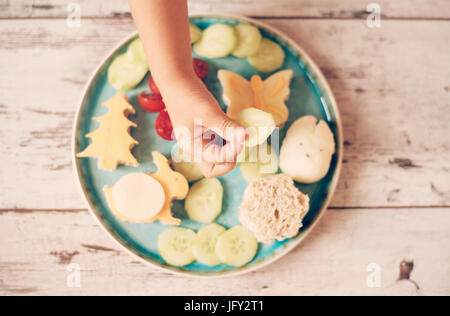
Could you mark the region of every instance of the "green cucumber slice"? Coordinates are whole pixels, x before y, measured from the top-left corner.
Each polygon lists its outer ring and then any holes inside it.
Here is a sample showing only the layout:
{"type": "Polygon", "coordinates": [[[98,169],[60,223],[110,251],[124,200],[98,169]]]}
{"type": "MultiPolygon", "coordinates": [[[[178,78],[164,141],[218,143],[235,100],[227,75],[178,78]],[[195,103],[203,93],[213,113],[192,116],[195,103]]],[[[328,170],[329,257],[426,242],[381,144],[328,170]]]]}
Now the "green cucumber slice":
{"type": "Polygon", "coordinates": [[[246,24],[240,24],[235,27],[238,40],[237,46],[232,53],[235,57],[243,58],[251,56],[257,53],[262,39],[262,36],[258,28],[254,26],[246,24]]]}
{"type": "Polygon", "coordinates": [[[142,63],[147,64],[147,60],[144,48],[142,42],[139,37],[130,44],[127,51],[127,55],[131,62],[142,63]]]}
{"type": "Polygon", "coordinates": [[[201,56],[212,59],[215,58],[220,58],[228,56],[234,49],[236,45],[237,41],[235,30],[232,26],[224,24],[214,24],[203,31],[202,39],[194,45],[194,52],[201,56]]]}
{"type": "Polygon", "coordinates": [[[263,111],[255,108],[249,108],[244,110],[239,113],[236,119],[237,122],[247,129],[248,137],[246,144],[247,147],[253,147],[264,143],[267,139],[272,133],[276,127],[276,125],[272,114],[263,111]]]}
{"type": "Polygon", "coordinates": [[[276,152],[270,144],[266,143],[257,147],[258,149],[258,153],[250,153],[250,157],[257,157],[257,164],[258,162],[260,172],[265,175],[272,175],[276,173],[279,169],[279,160],[278,156],[276,152]]]}
{"type": "Polygon", "coordinates": [[[271,145],[267,143],[251,148],[247,160],[239,164],[240,170],[245,179],[249,182],[256,178],[262,178],[270,176],[276,174],[279,168],[279,159],[276,153],[273,149],[271,145]]]}
{"type": "Polygon", "coordinates": [[[220,259],[216,256],[215,248],[220,235],[227,230],[223,227],[215,223],[209,225],[202,228],[198,231],[196,236],[192,243],[192,250],[195,257],[198,262],[205,264],[209,266],[215,266],[221,263],[220,259]]]}
{"type": "Polygon", "coordinates": [[[223,188],[219,180],[215,178],[207,178],[195,183],[188,194],[185,201],[185,208],[189,218],[195,221],[203,223],[211,223],[218,217],[222,210],[223,188]]]}
{"type": "Polygon", "coordinates": [[[201,179],[205,176],[203,174],[195,163],[191,162],[191,160],[184,156],[180,147],[174,154],[172,158],[172,166],[174,170],[184,175],[188,182],[193,182],[201,179]]]}
{"type": "Polygon", "coordinates": [[[284,63],[285,58],[285,54],[281,46],[274,42],[264,37],[261,41],[258,52],[254,55],[249,57],[248,58],[249,63],[258,71],[266,73],[270,73],[282,67],[284,63]]]}
{"type": "Polygon", "coordinates": [[[260,171],[259,166],[257,163],[253,163],[245,162],[239,164],[239,168],[241,172],[245,179],[249,182],[254,179],[261,178],[265,177],[264,176],[260,171]]]}
{"type": "Polygon", "coordinates": [[[160,254],[165,261],[169,264],[175,266],[185,266],[195,261],[195,258],[192,251],[191,245],[196,235],[194,231],[187,229],[179,227],[170,227],[159,235],[158,240],[158,249],[160,254]]]}
{"type": "Polygon", "coordinates": [[[135,87],[143,80],[149,69],[147,64],[142,62],[134,62],[130,60],[126,53],[115,58],[111,64],[108,70],[108,80],[111,85],[118,90],[122,91],[129,90],[133,89],[135,87]]]}
{"type": "Polygon", "coordinates": [[[219,238],[216,245],[216,253],[219,259],[224,263],[231,266],[240,267],[250,262],[256,255],[258,248],[258,242],[253,233],[242,225],[238,225],[223,233],[219,238]]]}
{"type": "Polygon", "coordinates": [[[192,24],[189,25],[190,29],[190,32],[191,44],[198,42],[201,38],[202,36],[202,32],[196,25],[192,24]]]}

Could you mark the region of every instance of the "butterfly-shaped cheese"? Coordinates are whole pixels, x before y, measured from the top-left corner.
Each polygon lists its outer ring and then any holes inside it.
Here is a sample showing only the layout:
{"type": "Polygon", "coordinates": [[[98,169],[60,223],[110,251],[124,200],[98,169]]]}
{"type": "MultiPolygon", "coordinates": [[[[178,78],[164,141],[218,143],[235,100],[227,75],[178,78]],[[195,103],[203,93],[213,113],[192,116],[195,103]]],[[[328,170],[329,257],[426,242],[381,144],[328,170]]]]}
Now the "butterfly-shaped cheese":
{"type": "Polygon", "coordinates": [[[256,75],[252,77],[250,81],[238,74],[227,70],[219,70],[218,76],[223,88],[223,98],[228,107],[227,114],[230,118],[235,119],[242,110],[253,107],[272,114],[278,127],[283,126],[287,120],[289,115],[289,111],[285,103],[289,99],[290,91],[290,85],[293,75],[293,70],[284,70],[276,73],[263,81],[260,76],[256,75]]]}

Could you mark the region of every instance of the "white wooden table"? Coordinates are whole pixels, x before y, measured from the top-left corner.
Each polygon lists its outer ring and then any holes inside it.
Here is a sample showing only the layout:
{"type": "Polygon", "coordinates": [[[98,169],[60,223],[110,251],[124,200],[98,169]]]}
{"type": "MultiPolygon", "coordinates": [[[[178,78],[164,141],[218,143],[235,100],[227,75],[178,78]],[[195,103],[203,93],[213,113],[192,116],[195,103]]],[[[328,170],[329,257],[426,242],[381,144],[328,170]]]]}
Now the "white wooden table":
{"type": "Polygon", "coordinates": [[[248,0],[244,1],[204,0],[190,1],[191,12],[227,12],[257,17],[285,32],[300,44],[320,66],[334,90],[343,117],[345,134],[345,161],[342,177],[329,211],[309,238],[286,257],[264,269],[239,277],[214,280],[197,280],[171,276],[137,261],[109,239],[87,211],[74,180],[71,164],[71,127],[80,94],[91,72],[113,46],[135,29],[125,0],[63,0],[0,0],[0,295],[95,294],[182,295],[302,295],[349,294],[380,295],[450,295],[450,4],[448,0],[419,1],[411,0],[378,0],[382,13],[381,28],[368,28],[366,21],[368,0],[248,0]],[[81,5],[81,28],[68,28],[66,21],[69,1],[81,5]],[[67,286],[68,266],[71,262],[81,267],[81,287],[67,286]],[[404,259],[415,262],[410,278],[421,288],[410,281],[399,281],[400,264],[404,259]]]}

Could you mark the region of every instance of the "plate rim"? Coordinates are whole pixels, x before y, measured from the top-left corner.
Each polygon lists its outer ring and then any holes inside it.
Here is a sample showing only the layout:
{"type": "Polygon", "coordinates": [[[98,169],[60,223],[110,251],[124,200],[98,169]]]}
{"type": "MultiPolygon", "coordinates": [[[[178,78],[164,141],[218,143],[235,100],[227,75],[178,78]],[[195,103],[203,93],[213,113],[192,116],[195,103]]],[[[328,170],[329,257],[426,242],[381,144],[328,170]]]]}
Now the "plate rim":
{"type": "Polygon", "coordinates": [[[104,232],[118,245],[124,250],[140,261],[163,272],[169,272],[175,275],[183,277],[209,279],[239,276],[265,267],[277,261],[288,254],[298,246],[314,229],[326,212],[331,201],[335,193],[341,174],[344,150],[343,127],[340,112],[333,92],[329,84],[321,70],[310,56],[292,39],[283,32],[270,25],[255,19],[235,14],[209,13],[190,14],[188,18],[212,18],[233,19],[239,21],[248,22],[259,26],[271,32],[282,39],[288,44],[300,53],[302,60],[307,62],[310,68],[321,84],[320,88],[324,90],[334,111],[338,152],[335,171],[330,181],[327,197],[324,202],[316,217],[309,227],[296,237],[281,250],[273,255],[251,265],[238,268],[231,270],[219,272],[209,272],[203,273],[191,271],[183,271],[167,265],[160,264],[142,256],[132,249],[128,248],[126,244],[104,221],[98,213],[94,211],[95,206],[88,200],[86,190],[82,183],[81,171],[79,167],[76,150],[77,128],[80,122],[80,114],[84,101],[93,82],[110,58],[115,53],[128,42],[138,35],[138,31],[134,31],[115,46],[101,60],[89,78],[82,91],[81,97],[76,110],[72,131],[72,168],[81,194],[89,212],[95,219],[104,232]]]}

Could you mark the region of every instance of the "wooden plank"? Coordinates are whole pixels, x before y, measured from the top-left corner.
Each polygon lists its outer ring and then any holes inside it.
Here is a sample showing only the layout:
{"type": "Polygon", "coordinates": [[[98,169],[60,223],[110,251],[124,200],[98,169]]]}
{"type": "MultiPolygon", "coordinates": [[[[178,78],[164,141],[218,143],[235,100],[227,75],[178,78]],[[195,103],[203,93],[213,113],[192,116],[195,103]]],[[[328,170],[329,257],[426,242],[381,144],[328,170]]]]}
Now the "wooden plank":
{"type": "MultiPolygon", "coordinates": [[[[450,206],[450,163],[448,158],[450,149],[449,100],[450,87],[448,61],[450,22],[440,21],[391,21],[383,23],[381,30],[369,29],[362,21],[271,20],[267,22],[292,36],[317,62],[328,78],[335,93],[343,116],[346,144],[345,160],[342,177],[332,207],[392,207],[415,206],[450,206]]],[[[0,160],[5,168],[0,169],[0,208],[85,208],[74,180],[71,165],[70,139],[73,117],[81,92],[90,74],[108,51],[135,28],[131,20],[84,20],[80,29],[66,28],[64,20],[0,20],[1,40],[0,59],[4,61],[0,75],[0,160]]]]}
{"type": "Polygon", "coordinates": [[[295,250],[277,262],[262,269],[244,276],[214,280],[200,280],[172,276],[138,261],[110,240],[95,223],[93,218],[86,211],[47,212],[31,211],[23,213],[13,211],[0,213],[0,295],[156,295],[385,295],[450,295],[450,230],[450,209],[416,209],[406,210],[388,209],[384,210],[357,210],[329,211],[311,235],[295,250]],[[398,282],[400,263],[405,259],[412,260],[415,265],[410,277],[420,288],[419,292],[411,281],[398,282]],[[81,270],[81,288],[71,288],[67,286],[68,264],[78,264],[81,270]],[[366,270],[371,263],[378,264],[381,289],[367,287],[367,280],[371,273],[366,270]]]}
{"type": "MultiPolygon", "coordinates": [[[[367,15],[367,6],[369,2],[365,0],[354,0],[350,1],[330,0],[321,1],[307,0],[257,0],[235,1],[209,0],[189,0],[191,13],[221,12],[258,17],[295,17],[318,18],[348,18],[365,19],[367,15]]],[[[412,0],[399,0],[395,1],[383,0],[378,0],[384,18],[431,18],[435,19],[450,18],[450,7],[447,0],[420,1],[412,0]]],[[[68,5],[75,2],[69,0],[2,0],[0,4],[0,18],[35,17],[66,17],[68,13],[68,5]]],[[[127,1],[119,0],[110,0],[106,1],[96,0],[79,0],[75,3],[80,5],[82,17],[106,17],[129,16],[129,10],[127,1]]]]}

